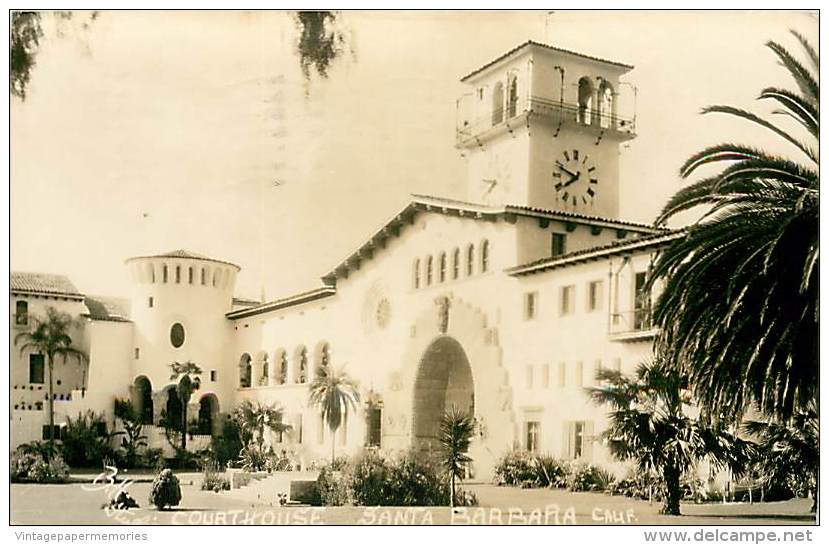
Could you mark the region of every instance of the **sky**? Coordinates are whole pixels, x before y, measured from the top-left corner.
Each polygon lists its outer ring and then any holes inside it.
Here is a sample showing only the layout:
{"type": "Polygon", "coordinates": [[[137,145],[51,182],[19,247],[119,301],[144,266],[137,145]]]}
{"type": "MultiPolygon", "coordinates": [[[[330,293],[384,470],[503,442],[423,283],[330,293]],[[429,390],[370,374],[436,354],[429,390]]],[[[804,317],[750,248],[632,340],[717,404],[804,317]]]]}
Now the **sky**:
{"type": "Polygon", "coordinates": [[[565,12],[343,12],[338,23],[348,45],[324,78],[303,79],[296,50],[297,29],[290,12],[201,12],[105,11],[86,27],[87,15],[78,12],[69,22],[45,17],[43,37],[26,100],[11,99],[11,269],[67,274],[85,294],[125,295],[129,286],[124,259],[182,248],[240,264],[237,295],[268,300],[319,286],[319,279],[404,206],[413,192],[465,199],[466,167],[454,145],[455,101],[466,91],[459,78],[528,39],[636,66],[624,79],[636,87],[637,137],[621,150],[621,217],[651,222],[668,197],[683,186],[677,172],[684,159],[707,145],[734,140],[792,153],[759,129],[724,116],[698,115],[704,105],[729,104],[764,113],[770,108],[754,100],[762,87],[793,85],[764,43],[772,38],[800,52],[788,29],[796,29],[817,45],[818,16],[804,12],[611,12],[589,11],[565,12]]]}

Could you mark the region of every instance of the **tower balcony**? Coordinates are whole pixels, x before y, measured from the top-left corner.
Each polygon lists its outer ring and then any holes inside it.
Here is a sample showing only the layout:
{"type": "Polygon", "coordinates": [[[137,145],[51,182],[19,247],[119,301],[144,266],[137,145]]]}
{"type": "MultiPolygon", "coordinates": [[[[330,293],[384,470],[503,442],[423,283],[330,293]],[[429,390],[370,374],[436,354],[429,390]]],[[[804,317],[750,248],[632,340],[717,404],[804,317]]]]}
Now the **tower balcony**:
{"type": "Polygon", "coordinates": [[[498,134],[505,132],[511,132],[522,126],[529,126],[534,119],[540,119],[552,124],[556,131],[564,127],[569,128],[576,127],[580,130],[595,134],[597,138],[610,137],[621,140],[628,140],[635,137],[635,114],[631,117],[620,115],[616,111],[605,112],[581,105],[543,97],[533,96],[518,99],[507,103],[505,108],[494,109],[485,115],[472,118],[461,113],[462,100],[458,104],[458,124],[456,128],[456,146],[461,147],[469,147],[480,144],[498,134]]]}

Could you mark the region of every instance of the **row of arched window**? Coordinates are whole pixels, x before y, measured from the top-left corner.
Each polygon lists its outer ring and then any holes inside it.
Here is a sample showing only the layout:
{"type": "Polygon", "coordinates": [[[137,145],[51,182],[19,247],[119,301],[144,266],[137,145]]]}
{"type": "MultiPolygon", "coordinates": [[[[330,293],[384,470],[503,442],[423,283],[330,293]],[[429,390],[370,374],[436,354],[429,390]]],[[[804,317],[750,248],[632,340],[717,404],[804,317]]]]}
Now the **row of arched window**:
{"type": "Polygon", "coordinates": [[[222,288],[230,287],[232,274],[231,268],[223,267],[214,267],[204,266],[200,267],[162,264],[158,270],[153,263],[145,263],[145,276],[148,283],[175,284],[183,284],[207,286],[222,288]]]}
{"type": "MultiPolygon", "coordinates": [[[[611,128],[615,123],[615,92],[611,83],[604,78],[598,77],[599,84],[597,90],[590,77],[584,76],[578,80],[578,90],[576,116],[576,121],[583,125],[592,125],[597,124],[602,128],[611,128]]],[[[494,126],[519,114],[518,104],[519,100],[518,78],[516,74],[508,74],[506,89],[500,80],[494,84],[491,97],[492,101],[492,108],[491,123],[494,126]]],[[[479,99],[483,99],[483,90],[479,88],[479,99]]]]}
{"type": "Polygon", "coordinates": [[[483,240],[479,245],[477,251],[474,244],[470,243],[462,250],[458,246],[450,252],[441,252],[436,258],[430,255],[425,258],[416,258],[413,264],[413,276],[412,283],[414,289],[443,283],[449,280],[457,280],[462,276],[469,277],[476,273],[476,264],[478,272],[483,273],[488,272],[490,265],[490,246],[488,240],[483,240]]]}
{"type": "MultiPolygon", "coordinates": [[[[280,348],[275,351],[273,362],[270,361],[268,352],[262,351],[255,362],[248,352],[242,355],[239,362],[239,376],[238,387],[243,388],[249,388],[253,386],[265,386],[309,383],[312,378],[308,350],[303,344],[294,350],[293,357],[289,359],[287,350],[280,348]]],[[[317,348],[314,360],[315,367],[314,372],[329,365],[331,358],[330,344],[322,342],[317,348]]]]}

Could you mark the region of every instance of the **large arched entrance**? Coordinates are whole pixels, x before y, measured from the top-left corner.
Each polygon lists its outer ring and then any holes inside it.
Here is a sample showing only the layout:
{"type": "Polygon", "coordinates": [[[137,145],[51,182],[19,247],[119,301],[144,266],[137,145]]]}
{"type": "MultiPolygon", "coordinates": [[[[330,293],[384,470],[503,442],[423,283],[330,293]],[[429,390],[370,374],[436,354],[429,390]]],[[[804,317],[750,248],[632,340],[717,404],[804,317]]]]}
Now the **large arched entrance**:
{"type": "Polygon", "coordinates": [[[153,425],[153,409],[152,388],[150,380],[144,375],[138,377],[134,380],[131,398],[132,403],[136,414],[142,423],[148,425],[153,425]]]}
{"type": "Polygon", "coordinates": [[[474,384],[471,368],[466,353],[458,342],[450,337],[440,337],[429,345],[421,359],[415,380],[413,418],[413,447],[423,450],[431,450],[436,447],[441,419],[445,411],[453,406],[470,414],[474,414],[474,384]]]}

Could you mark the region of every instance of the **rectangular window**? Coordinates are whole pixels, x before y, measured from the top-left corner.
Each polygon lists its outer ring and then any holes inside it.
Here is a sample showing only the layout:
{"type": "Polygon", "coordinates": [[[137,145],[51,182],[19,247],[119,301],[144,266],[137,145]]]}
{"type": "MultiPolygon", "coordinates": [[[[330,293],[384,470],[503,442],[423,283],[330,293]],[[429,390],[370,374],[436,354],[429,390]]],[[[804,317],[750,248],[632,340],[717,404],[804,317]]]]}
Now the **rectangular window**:
{"type": "Polygon", "coordinates": [[[584,453],[584,443],[585,423],[580,421],[578,422],[573,422],[573,431],[572,442],[573,446],[572,457],[574,459],[581,458],[584,453]]]}
{"type": "Polygon", "coordinates": [[[149,308],[153,308],[154,306],[154,299],[153,297],[149,297],[148,300],[148,306],[149,308]]]}
{"type": "Polygon", "coordinates": [[[563,362],[558,364],[558,386],[562,388],[566,386],[566,364],[563,362]]]}
{"type": "Polygon", "coordinates": [[[41,354],[30,354],[29,359],[29,383],[36,384],[44,384],[44,356],[41,354]]]}
{"type": "Polygon", "coordinates": [[[134,348],[134,359],[136,360],[140,359],[140,349],[138,348],[134,348]]]}
{"type": "Polygon", "coordinates": [[[201,285],[206,285],[206,271],[203,267],[200,271],[200,277],[201,285]]]}
{"type": "Polygon", "coordinates": [[[212,382],[216,382],[217,380],[217,371],[215,370],[211,370],[210,373],[210,381],[212,382]]]}
{"type": "Polygon", "coordinates": [[[551,257],[557,257],[566,254],[566,235],[558,233],[552,233],[551,240],[551,257]]]}
{"type": "Polygon", "coordinates": [[[23,326],[28,325],[29,320],[28,313],[28,303],[25,301],[17,301],[15,305],[15,325],[23,326]]]}
{"type": "Polygon", "coordinates": [[[544,364],[542,372],[542,380],[543,388],[547,389],[550,385],[550,364],[544,364]]]}
{"type": "Polygon", "coordinates": [[[588,284],[588,292],[587,311],[593,311],[597,310],[602,306],[603,285],[603,281],[597,280],[598,281],[593,281],[588,284]]]}
{"type": "Polygon", "coordinates": [[[373,407],[369,410],[368,417],[367,447],[381,447],[381,441],[382,411],[383,410],[378,407],[373,407]]]}
{"type": "Polygon", "coordinates": [[[575,372],[575,383],[577,387],[582,387],[584,382],[583,376],[584,370],[583,362],[580,361],[576,363],[575,372]]]}
{"type": "Polygon", "coordinates": [[[188,270],[188,282],[189,284],[193,284],[194,282],[194,271],[192,267],[189,267],[188,270]]]}
{"type": "Polygon", "coordinates": [[[568,315],[572,313],[574,309],[575,295],[575,285],[569,285],[561,288],[560,293],[560,315],[568,315]]]}
{"type": "Polygon", "coordinates": [[[525,294],[524,303],[524,316],[525,320],[531,320],[535,318],[537,313],[537,306],[538,292],[530,292],[525,294]]]}
{"type": "Polygon", "coordinates": [[[651,299],[649,290],[646,289],[647,272],[640,272],[635,274],[635,289],[634,312],[634,330],[639,331],[650,328],[650,319],[651,299]]]}
{"type": "Polygon", "coordinates": [[[527,389],[532,389],[533,387],[533,366],[531,365],[527,365],[526,368],[526,385],[527,389]]]}
{"type": "Polygon", "coordinates": [[[538,452],[539,448],[540,430],[540,423],[536,421],[528,421],[525,426],[526,430],[526,436],[525,449],[529,452],[538,452]]]}
{"type": "Polygon", "coordinates": [[[181,279],[181,271],[180,266],[176,266],[175,271],[175,283],[180,283],[181,279]]]}

